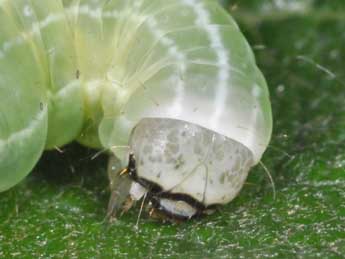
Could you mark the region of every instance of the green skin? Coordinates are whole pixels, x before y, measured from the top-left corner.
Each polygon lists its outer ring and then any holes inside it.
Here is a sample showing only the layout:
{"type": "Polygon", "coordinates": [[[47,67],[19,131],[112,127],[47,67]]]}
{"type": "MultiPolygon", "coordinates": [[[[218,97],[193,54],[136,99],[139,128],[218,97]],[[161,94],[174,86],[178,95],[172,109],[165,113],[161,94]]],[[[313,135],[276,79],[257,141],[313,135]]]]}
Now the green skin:
{"type": "MultiPolygon", "coordinates": [[[[0,27],[0,191],[5,191],[21,181],[32,169],[44,150],[62,146],[74,140],[91,147],[108,149],[114,146],[128,143],[130,129],[146,114],[150,116],[164,116],[164,112],[148,113],[146,87],[155,84],[150,80],[172,63],[176,62],[173,57],[157,59],[153,54],[148,54],[157,40],[142,29],[150,15],[154,13],[163,34],[180,28],[187,28],[194,24],[195,16],[187,14],[186,19],[171,19],[164,22],[163,18],[177,14],[181,7],[192,14],[195,10],[186,3],[194,1],[134,0],[99,0],[96,4],[90,0],[79,1],[75,0],[54,1],[0,0],[0,24],[5,25],[0,27]],[[119,121],[123,113],[127,113],[130,123],[123,128],[119,121]]],[[[234,85],[246,85],[231,89],[236,94],[245,96],[252,92],[250,87],[255,84],[263,94],[255,101],[260,113],[248,128],[258,128],[258,132],[252,132],[253,136],[259,135],[262,150],[258,151],[258,160],[266,147],[270,138],[272,125],[271,110],[265,81],[257,67],[250,48],[231,17],[213,0],[200,1],[209,14],[210,23],[223,26],[220,31],[225,33],[230,32],[233,38],[224,45],[234,53],[241,53],[238,61],[234,55],[233,63],[240,63],[242,58],[248,66],[239,69],[242,74],[251,75],[247,78],[233,76],[234,85]]],[[[201,53],[205,53],[202,48],[208,48],[209,40],[199,37],[196,28],[187,33],[193,40],[186,42],[184,35],[171,36],[182,50],[183,45],[201,46],[201,53]]],[[[162,100],[170,107],[170,99],[163,95],[165,90],[153,90],[149,87],[150,100],[162,100]]],[[[215,67],[201,72],[211,80],[208,87],[212,87],[212,77],[216,77],[215,67]]],[[[159,57],[164,55],[164,47],[154,47],[159,57]]],[[[198,78],[191,72],[185,72],[184,78],[198,78]]],[[[195,102],[194,106],[202,106],[203,102],[195,102]]],[[[193,58],[203,55],[195,52],[193,58]]]]}

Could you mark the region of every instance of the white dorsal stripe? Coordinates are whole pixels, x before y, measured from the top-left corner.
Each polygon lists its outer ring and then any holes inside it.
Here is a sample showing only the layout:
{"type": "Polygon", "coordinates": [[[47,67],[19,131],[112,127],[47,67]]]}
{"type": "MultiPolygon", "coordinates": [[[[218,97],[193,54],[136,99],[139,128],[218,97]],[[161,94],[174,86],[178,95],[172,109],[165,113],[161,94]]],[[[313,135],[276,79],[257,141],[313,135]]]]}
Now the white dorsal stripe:
{"type": "Polygon", "coordinates": [[[208,11],[204,8],[203,3],[193,0],[182,0],[187,5],[193,7],[198,18],[195,24],[205,29],[208,33],[211,46],[215,49],[218,60],[219,67],[220,67],[217,80],[215,83],[216,87],[215,91],[216,93],[216,97],[214,103],[215,108],[214,113],[212,117],[212,122],[216,128],[219,123],[220,117],[225,108],[228,91],[227,85],[230,77],[229,70],[229,62],[228,58],[229,54],[227,49],[223,45],[220,33],[218,28],[216,27],[209,26],[211,23],[208,11]]]}
{"type": "Polygon", "coordinates": [[[57,14],[51,14],[46,17],[41,21],[34,23],[33,24],[31,28],[28,32],[20,32],[19,35],[13,38],[8,40],[1,45],[0,48],[0,59],[5,57],[8,52],[14,48],[14,47],[19,46],[25,43],[32,37],[36,35],[40,34],[40,30],[45,28],[49,26],[51,24],[62,20],[66,17],[63,13],[59,13],[57,14]]]}
{"type": "Polygon", "coordinates": [[[43,109],[38,112],[35,118],[32,119],[28,125],[24,128],[15,132],[14,132],[5,139],[0,139],[0,153],[1,155],[1,151],[5,151],[6,145],[10,146],[14,143],[20,141],[24,141],[24,139],[26,139],[30,137],[36,132],[37,128],[41,126],[42,121],[43,121],[47,114],[47,106],[44,106],[43,109]]]}

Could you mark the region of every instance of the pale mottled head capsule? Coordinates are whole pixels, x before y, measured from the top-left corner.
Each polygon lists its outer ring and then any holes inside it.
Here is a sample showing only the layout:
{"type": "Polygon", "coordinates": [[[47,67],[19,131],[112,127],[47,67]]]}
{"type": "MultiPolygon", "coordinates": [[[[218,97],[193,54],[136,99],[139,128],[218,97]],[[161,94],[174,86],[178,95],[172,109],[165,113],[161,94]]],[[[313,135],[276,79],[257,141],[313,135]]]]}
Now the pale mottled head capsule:
{"type": "MultiPolygon", "coordinates": [[[[167,119],[142,119],[131,134],[130,145],[136,160],[136,167],[134,181],[145,188],[155,207],[173,216],[188,218],[205,213],[218,205],[226,204],[234,198],[242,187],[250,168],[254,163],[252,153],[244,146],[236,141],[194,124],[177,120],[167,119]]],[[[129,166],[133,166],[133,161],[129,166]]]]}

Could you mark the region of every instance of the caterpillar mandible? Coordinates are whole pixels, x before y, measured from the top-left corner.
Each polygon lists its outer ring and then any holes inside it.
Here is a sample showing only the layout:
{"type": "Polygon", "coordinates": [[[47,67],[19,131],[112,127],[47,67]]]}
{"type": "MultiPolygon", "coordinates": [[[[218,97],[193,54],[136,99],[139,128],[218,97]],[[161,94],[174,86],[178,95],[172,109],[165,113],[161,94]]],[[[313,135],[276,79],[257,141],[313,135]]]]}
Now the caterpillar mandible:
{"type": "Polygon", "coordinates": [[[111,150],[112,156],[109,168],[112,193],[109,209],[110,214],[131,201],[145,197],[155,209],[173,217],[189,218],[211,212],[214,206],[227,203],[235,197],[241,188],[251,167],[258,163],[269,142],[272,129],[272,119],[269,95],[264,77],[256,65],[253,52],[232,17],[214,0],[59,0],[55,1],[21,0],[0,0],[0,129],[0,191],[4,191],[21,181],[31,170],[45,149],[62,146],[74,139],[87,146],[111,150]],[[129,145],[128,149],[112,148],[129,145]]]}

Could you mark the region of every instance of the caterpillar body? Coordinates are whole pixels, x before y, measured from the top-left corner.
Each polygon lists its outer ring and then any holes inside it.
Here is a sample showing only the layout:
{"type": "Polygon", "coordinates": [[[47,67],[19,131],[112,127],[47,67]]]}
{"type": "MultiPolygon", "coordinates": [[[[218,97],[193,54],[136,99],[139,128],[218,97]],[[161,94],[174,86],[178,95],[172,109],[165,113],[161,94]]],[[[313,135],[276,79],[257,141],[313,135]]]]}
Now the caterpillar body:
{"type": "Polygon", "coordinates": [[[117,210],[128,199],[134,200],[147,197],[151,205],[160,211],[170,215],[185,218],[207,213],[217,204],[226,204],[234,198],[241,188],[251,167],[258,163],[270,140],[272,125],[271,107],[266,82],[257,66],[251,49],[232,17],[214,0],[65,0],[49,1],[27,0],[0,0],[0,191],[4,191],[21,181],[31,170],[44,150],[64,145],[74,139],[87,146],[111,150],[112,156],[109,168],[112,193],[109,211],[117,210]],[[129,149],[116,149],[112,147],[129,145],[129,149]],[[120,174],[118,169],[124,167],[127,174],[120,174]]]}

